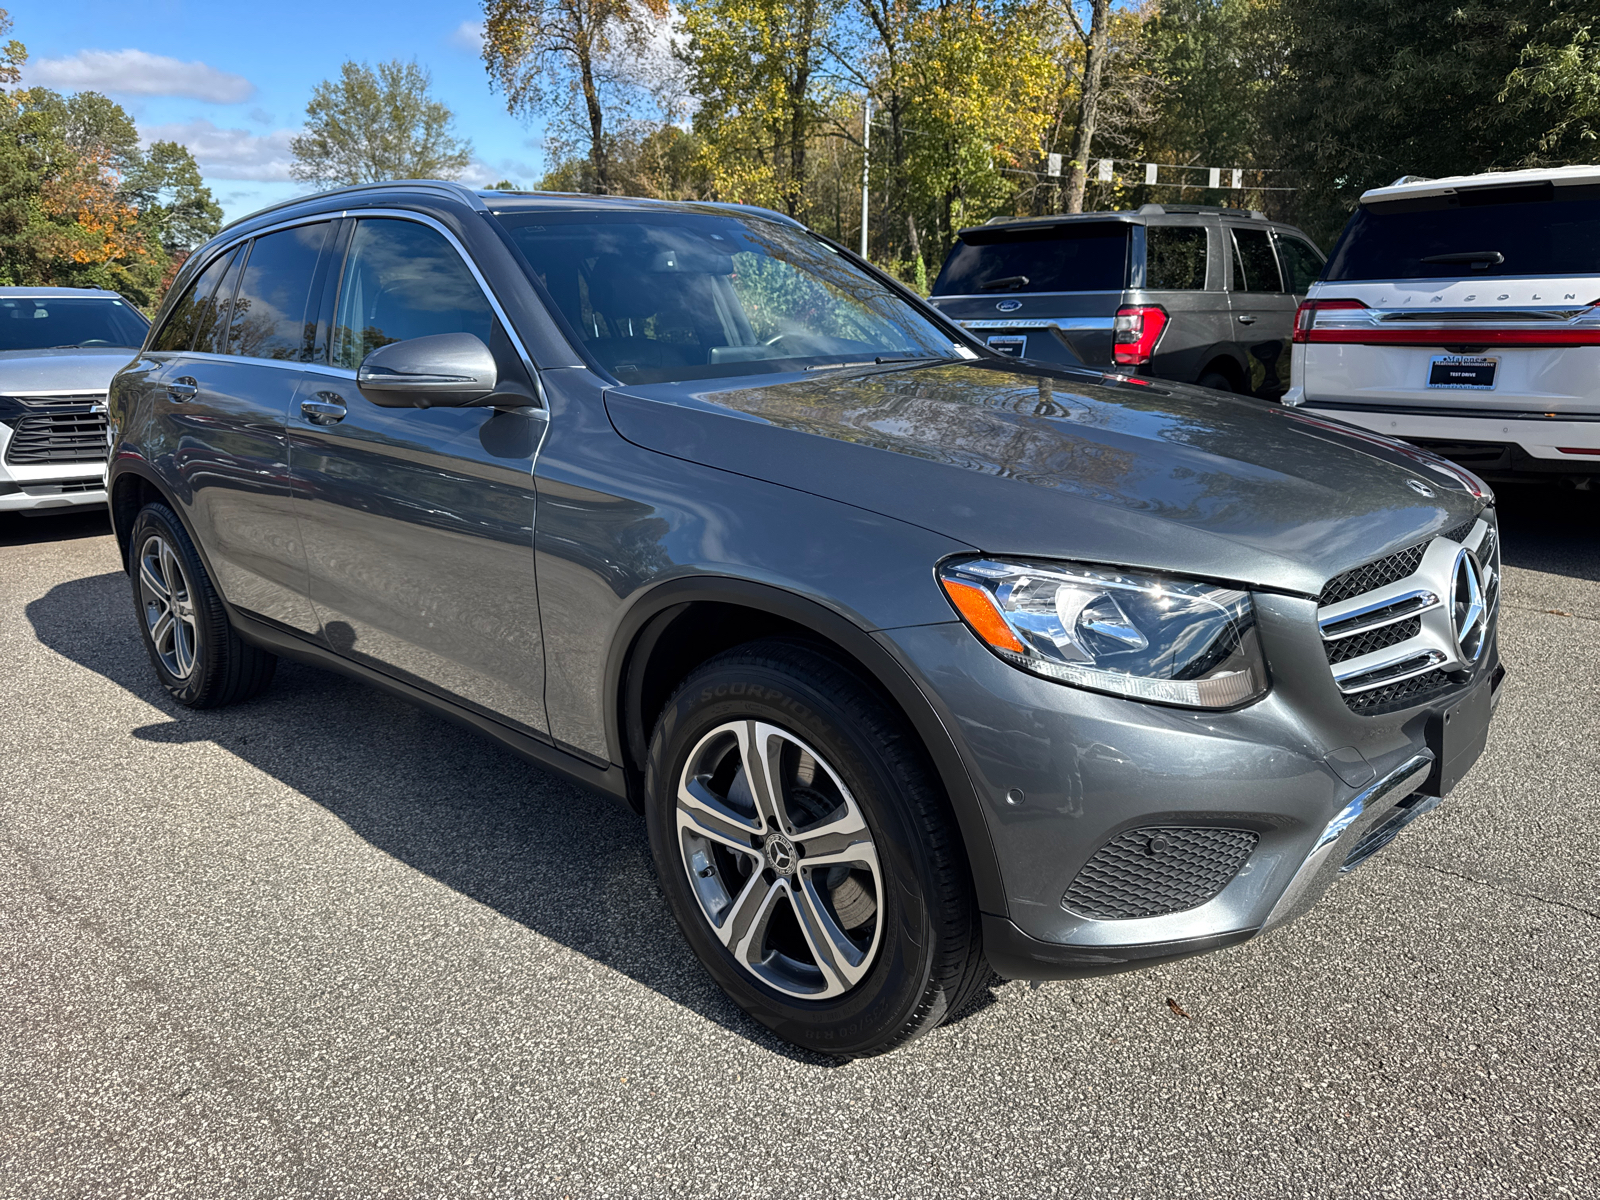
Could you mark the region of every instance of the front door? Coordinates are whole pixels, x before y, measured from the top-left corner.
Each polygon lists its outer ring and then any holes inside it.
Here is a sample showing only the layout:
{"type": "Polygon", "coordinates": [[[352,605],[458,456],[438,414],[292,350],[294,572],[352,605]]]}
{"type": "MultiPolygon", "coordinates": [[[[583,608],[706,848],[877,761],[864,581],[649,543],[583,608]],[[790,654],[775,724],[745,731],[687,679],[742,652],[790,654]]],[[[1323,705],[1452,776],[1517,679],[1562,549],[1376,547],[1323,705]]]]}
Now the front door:
{"type": "Polygon", "coordinates": [[[1244,349],[1251,374],[1249,390],[1262,397],[1277,397],[1289,387],[1290,349],[1296,305],[1295,297],[1286,289],[1267,227],[1230,226],[1232,258],[1230,296],[1237,342],[1244,349]]]}
{"type": "Polygon", "coordinates": [[[295,506],[308,555],[311,597],[329,648],[356,661],[525,729],[545,732],[544,662],[534,577],[533,530],[535,503],[532,468],[546,418],[541,409],[484,407],[394,408],[373,404],[355,386],[355,372],[366,352],[394,341],[444,332],[473,332],[496,350],[504,372],[521,370],[505,353],[506,342],[482,289],[450,242],[430,225],[399,218],[366,218],[356,223],[338,281],[330,374],[303,384],[289,417],[295,506]]]}

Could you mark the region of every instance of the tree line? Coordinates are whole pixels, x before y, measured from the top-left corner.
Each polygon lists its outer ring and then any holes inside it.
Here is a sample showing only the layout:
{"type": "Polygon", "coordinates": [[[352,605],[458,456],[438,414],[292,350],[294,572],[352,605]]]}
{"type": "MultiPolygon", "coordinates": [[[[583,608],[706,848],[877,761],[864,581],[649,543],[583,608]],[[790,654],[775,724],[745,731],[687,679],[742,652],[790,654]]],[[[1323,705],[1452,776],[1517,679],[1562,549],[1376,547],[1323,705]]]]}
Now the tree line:
{"type": "Polygon", "coordinates": [[[537,186],[558,190],[743,201],[778,208],[854,246],[859,238],[863,160],[867,165],[870,255],[909,279],[926,280],[961,227],[997,216],[1126,207],[1154,201],[1234,204],[1297,222],[1327,245],[1362,191],[1409,174],[1431,176],[1600,159],[1600,11],[1591,0],[1022,0],[676,0],[485,0],[485,66],[511,112],[545,119],[554,164],[537,186]],[[1205,167],[1227,168],[1215,189],[1205,167]]]}

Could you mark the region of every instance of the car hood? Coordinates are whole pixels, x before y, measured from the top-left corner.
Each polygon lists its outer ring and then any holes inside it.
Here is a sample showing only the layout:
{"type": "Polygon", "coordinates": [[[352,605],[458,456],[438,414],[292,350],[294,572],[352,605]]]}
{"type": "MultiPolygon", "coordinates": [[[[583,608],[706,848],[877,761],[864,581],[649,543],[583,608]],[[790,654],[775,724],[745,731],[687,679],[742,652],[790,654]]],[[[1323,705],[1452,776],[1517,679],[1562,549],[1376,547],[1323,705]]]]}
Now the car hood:
{"type": "Polygon", "coordinates": [[[91,390],[106,390],[117,371],[138,355],[138,348],[110,347],[0,351],[0,394],[43,394],[91,390]]]}
{"type": "Polygon", "coordinates": [[[1118,376],[982,362],[921,367],[847,369],[759,385],[700,381],[608,391],[606,404],[618,433],[642,447],[838,500],[938,532],[987,553],[1070,559],[1176,572],[1313,595],[1335,574],[1458,523],[1480,506],[1459,469],[1405,444],[1245,397],[1118,376]]]}

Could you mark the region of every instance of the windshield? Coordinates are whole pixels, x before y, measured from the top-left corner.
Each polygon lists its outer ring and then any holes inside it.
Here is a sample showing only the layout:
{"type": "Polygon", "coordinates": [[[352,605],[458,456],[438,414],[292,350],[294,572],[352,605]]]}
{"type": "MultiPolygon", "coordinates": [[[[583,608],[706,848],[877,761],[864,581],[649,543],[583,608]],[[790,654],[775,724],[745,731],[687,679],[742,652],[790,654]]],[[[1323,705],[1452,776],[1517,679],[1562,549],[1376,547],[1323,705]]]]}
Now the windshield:
{"type": "Polygon", "coordinates": [[[499,215],[572,331],[595,361],[623,382],[649,383],[774,372],[826,369],[844,364],[951,357],[952,339],[892,290],[804,231],[767,219],[684,212],[541,212],[499,215]]]}
{"type": "Polygon", "coordinates": [[[121,299],[110,298],[0,297],[0,351],[106,347],[139,348],[143,343],[149,324],[121,299]]]}
{"type": "Polygon", "coordinates": [[[1556,199],[1561,193],[1581,190],[1541,185],[1463,191],[1452,196],[1364,205],[1351,217],[1327,265],[1324,279],[1332,281],[1428,278],[1473,278],[1481,276],[1552,277],[1600,274],[1600,198],[1556,199]]]}
{"type": "Polygon", "coordinates": [[[1040,228],[990,227],[966,230],[947,258],[931,293],[936,296],[1045,292],[1120,291],[1125,286],[1129,224],[1118,221],[1095,221],[1040,228]]]}

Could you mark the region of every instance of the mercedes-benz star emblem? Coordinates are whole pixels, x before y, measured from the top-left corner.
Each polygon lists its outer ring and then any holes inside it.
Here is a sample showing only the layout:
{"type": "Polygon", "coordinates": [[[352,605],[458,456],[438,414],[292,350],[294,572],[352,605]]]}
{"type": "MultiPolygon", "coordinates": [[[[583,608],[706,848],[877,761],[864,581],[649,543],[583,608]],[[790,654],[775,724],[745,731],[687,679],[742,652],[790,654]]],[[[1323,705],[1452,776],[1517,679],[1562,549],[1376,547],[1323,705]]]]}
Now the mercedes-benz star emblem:
{"type": "Polygon", "coordinates": [[[1453,629],[1461,657],[1466,664],[1476,662],[1482,651],[1487,627],[1488,611],[1484,596],[1481,568],[1471,551],[1462,548],[1456,559],[1451,586],[1451,612],[1453,629]]]}
{"type": "Polygon", "coordinates": [[[1022,306],[1022,301],[1014,299],[1008,299],[997,302],[996,308],[1002,312],[1013,312],[1019,310],[1022,306]]]}
{"type": "Polygon", "coordinates": [[[1406,481],[1408,487],[1421,496],[1428,498],[1432,498],[1435,494],[1432,488],[1425,483],[1417,479],[1411,478],[1406,481]]]}
{"type": "Polygon", "coordinates": [[[791,842],[780,833],[771,833],[766,840],[765,850],[769,865],[779,874],[786,877],[794,875],[798,856],[791,842]]]}

